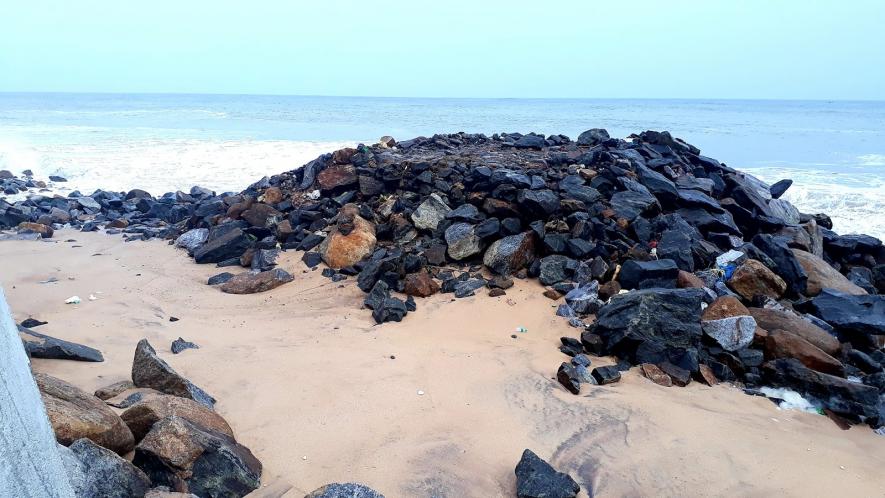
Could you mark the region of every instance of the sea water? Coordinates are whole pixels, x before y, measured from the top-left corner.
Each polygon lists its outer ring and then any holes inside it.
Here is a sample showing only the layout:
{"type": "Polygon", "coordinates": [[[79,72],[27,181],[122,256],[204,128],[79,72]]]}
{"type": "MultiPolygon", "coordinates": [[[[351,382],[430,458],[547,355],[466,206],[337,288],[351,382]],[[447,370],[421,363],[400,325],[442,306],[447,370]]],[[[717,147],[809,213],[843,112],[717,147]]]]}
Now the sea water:
{"type": "Polygon", "coordinates": [[[0,167],[17,173],[30,168],[39,179],[58,174],[69,179],[68,188],[88,193],[98,188],[122,191],[139,187],[156,194],[200,185],[219,191],[238,191],[262,177],[295,168],[325,152],[356,143],[372,143],[385,134],[400,140],[446,132],[521,132],[560,133],[575,137],[583,130],[600,126],[618,138],[646,130],[667,130],[700,148],[704,154],[770,182],[790,177],[795,183],[784,196],[804,212],[830,214],[839,233],[866,233],[885,238],[885,102],[702,100],[496,99],[448,99],[152,94],[0,94],[0,167]]]}

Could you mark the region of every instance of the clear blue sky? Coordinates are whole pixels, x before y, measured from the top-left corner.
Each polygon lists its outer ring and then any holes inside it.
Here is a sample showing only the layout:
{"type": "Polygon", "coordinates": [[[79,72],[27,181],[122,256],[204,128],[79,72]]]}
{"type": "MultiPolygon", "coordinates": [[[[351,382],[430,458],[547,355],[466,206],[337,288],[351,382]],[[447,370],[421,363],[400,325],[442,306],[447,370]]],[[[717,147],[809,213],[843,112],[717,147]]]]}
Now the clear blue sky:
{"type": "Polygon", "coordinates": [[[528,2],[471,0],[419,1],[154,0],[141,2],[122,0],[3,0],[0,28],[0,91],[159,92],[453,97],[555,97],[885,99],[885,0],[665,0],[528,2]]]}

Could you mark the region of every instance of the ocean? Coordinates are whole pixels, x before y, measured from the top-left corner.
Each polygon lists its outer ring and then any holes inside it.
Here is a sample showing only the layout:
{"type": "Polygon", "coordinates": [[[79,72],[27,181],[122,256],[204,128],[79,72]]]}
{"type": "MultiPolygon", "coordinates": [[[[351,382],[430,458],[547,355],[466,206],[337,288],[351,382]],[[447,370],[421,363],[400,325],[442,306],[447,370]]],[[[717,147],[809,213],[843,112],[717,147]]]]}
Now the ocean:
{"type": "Polygon", "coordinates": [[[698,100],[499,99],[441,99],[218,95],[0,93],[0,167],[17,173],[30,168],[39,179],[58,174],[69,179],[64,188],[90,192],[98,188],[122,191],[137,187],[158,194],[199,185],[219,191],[238,191],[262,177],[295,168],[325,152],[356,143],[372,143],[385,134],[400,140],[443,132],[520,132],[561,133],[574,138],[587,128],[605,127],[613,137],[622,137],[645,130],[667,130],[702,149],[702,153],[771,182],[790,177],[795,182],[785,197],[806,213],[828,212],[838,233],[866,233],[885,239],[885,102],[698,100]]]}

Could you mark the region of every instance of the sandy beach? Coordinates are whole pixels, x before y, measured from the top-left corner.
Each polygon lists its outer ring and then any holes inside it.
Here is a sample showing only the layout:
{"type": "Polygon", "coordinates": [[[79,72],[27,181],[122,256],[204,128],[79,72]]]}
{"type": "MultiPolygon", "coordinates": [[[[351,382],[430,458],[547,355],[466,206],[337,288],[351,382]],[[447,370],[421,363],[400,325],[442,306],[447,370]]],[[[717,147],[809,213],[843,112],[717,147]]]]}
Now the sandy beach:
{"type": "MultiPolygon", "coordinates": [[[[582,496],[884,496],[885,449],[882,438],[863,425],[843,432],[825,416],[779,409],[768,399],[748,396],[733,386],[666,388],[650,383],[633,368],[618,385],[584,386],[580,396],[569,395],[556,381],[554,366],[567,358],[557,350],[560,336],[578,336],[555,312],[538,282],[519,282],[502,297],[479,296],[453,301],[449,293],[420,300],[418,310],[400,322],[375,326],[368,311],[358,308],[363,296],[352,278],[336,284],[303,266],[300,252],[283,252],[279,265],[296,276],[294,282],[264,294],[227,296],[204,282],[221,269],[198,264],[163,241],[124,243],[119,236],[62,230],[47,242],[0,241],[0,277],[17,322],[29,317],[49,321],[38,332],[99,348],[107,359],[102,364],[33,359],[33,370],[54,375],[89,391],[128,378],[137,340],[147,337],[166,361],[219,400],[217,409],[264,465],[263,488],[254,495],[299,497],[327,482],[363,482],[390,497],[473,497],[514,496],[514,467],[523,449],[528,447],[582,484],[582,496]],[[201,347],[173,356],[168,345],[180,335],[201,347]],[[73,294],[84,299],[79,305],[63,304],[73,294]]],[[[594,365],[612,363],[608,358],[594,358],[594,365]]]]}

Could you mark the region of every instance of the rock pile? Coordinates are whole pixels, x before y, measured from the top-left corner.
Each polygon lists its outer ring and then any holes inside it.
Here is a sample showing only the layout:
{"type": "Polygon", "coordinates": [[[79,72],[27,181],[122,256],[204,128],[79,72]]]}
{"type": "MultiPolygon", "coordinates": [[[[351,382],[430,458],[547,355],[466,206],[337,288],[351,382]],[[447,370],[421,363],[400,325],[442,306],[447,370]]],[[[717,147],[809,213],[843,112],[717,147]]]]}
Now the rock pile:
{"type": "Polygon", "coordinates": [[[699,149],[665,132],[647,131],[624,140],[611,138],[605,130],[592,129],[573,140],[561,135],[457,133],[346,148],[321,156],[298,169],[262,179],[239,194],[219,194],[198,188],[154,198],[145,192],[72,194],[66,198],[34,196],[14,204],[0,203],[0,225],[42,237],[65,222],[92,231],[101,225],[132,238],[166,237],[187,250],[197,262],[249,268],[249,273],[218,275],[209,280],[227,292],[262,292],[295,278],[274,266],[280,250],[300,250],[308,267],[327,266],[322,273],[335,281],[355,277],[376,322],[399,321],[417,306],[415,299],[441,292],[466,298],[486,287],[491,295],[504,295],[513,278],[537,278],[550,298],[564,301],[556,312],[582,331],[579,338],[564,338],[562,350],[572,356],[584,353],[618,357],[618,366],[589,369],[583,360],[564,363],[558,376],[573,392],[583,383],[607,383],[619,380],[619,371],[635,364],[663,385],[687,385],[691,380],[740,382],[749,387],[772,384],[798,390],[833,415],[880,426],[882,422],[885,354],[885,246],[872,236],[835,234],[828,215],[802,213],[781,197],[791,184],[786,180],[771,186],[701,154],[699,149]]]}
{"type": "Polygon", "coordinates": [[[91,395],[61,380],[39,373],[34,374],[58,442],[68,448],[62,449],[63,461],[77,493],[80,497],[133,497],[169,490],[201,496],[245,496],[259,487],[262,465],[247,448],[237,443],[232,430],[225,420],[213,410],[214,399],[185,379],[161,359],[146,340],[141,340],[136,350],[132,372],[133,382],[119,382],[98,390],[91,395]],[[132,462],[122,457],[133,450],[132,462]],[[120,415],[110,407],[124,409],[120,415]]]}

